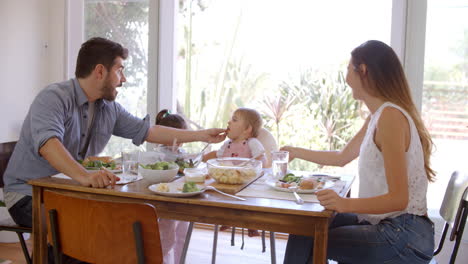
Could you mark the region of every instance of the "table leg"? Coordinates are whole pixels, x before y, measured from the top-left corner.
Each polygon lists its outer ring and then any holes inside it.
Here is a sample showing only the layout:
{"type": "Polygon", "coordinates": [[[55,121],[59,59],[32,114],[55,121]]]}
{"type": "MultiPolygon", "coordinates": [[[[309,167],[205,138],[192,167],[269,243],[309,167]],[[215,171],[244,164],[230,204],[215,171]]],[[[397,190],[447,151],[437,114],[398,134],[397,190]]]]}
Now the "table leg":
{"type": "Polygon", "coordinates": [[[323,221],[321,221],[316,225],[315,229],[313,255],[313,263],[316,264],[326,264],[327,262],[327,254],[328,232],[328,219],[323,219],[323,221]]]}
{"type": "Polygon", "coordinates": [[[34,241],[33,256],[33,263],[47,263],[47,244],[46,235],[47,237],[45,220],[43,212],[42,203],[43,199],[42,192],[43,191],[42,187],[33,186],[33,237],[34,241]]]}

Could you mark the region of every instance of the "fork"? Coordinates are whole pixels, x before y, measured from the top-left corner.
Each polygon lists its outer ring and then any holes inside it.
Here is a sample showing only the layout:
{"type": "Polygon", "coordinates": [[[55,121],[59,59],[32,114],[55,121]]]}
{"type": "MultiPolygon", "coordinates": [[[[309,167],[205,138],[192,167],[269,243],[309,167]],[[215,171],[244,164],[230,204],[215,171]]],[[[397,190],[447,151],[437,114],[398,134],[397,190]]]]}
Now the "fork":
{"type": "Polygon", "coordinates": [[[228,194],[223,192],[212,186],[209,185],[204,187],[205,190],[212,190],[217,192],[223,195],[233,198],[243,201],[247,200],[246,199],[233,195],[228,194]]]}
{"type": "Polygon", "coordinates": [[[298,195],[296,191],[298,188],[298,186],[292,186],[288,188],[288,189],[292,190],[294,195],[296,199],[296,203],[299,204],[303,204],[304,202],[304,200],[298,195]]]}

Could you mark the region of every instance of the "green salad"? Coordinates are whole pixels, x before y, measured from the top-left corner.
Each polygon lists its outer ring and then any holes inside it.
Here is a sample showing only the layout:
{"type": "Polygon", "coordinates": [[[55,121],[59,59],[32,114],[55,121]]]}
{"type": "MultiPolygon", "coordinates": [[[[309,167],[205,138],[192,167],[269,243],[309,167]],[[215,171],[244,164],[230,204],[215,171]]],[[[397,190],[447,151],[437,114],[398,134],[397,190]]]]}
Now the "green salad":
{"type": "Polygon", "coordinates": [[[196,192],[200,191],[200,190],[194,182],[188,182],[184,183],[182,192],[185,193],[196,192]]]}
{"type": "Polygon", "coordinates": [[[100,168],[104,168],[108,169],[113,170],[117,169],[117,166],[115,162],[113,161],[109,162],[105,162],[98,160],[92,161],[88,161],[78,160],[79,163],[84,167],[89,170],[99,170],[100,168]]]}
{"type": "Polygon", "coordinates": [[[290,173],[286,174],[282,179],[280,179],[281,182],[290,183],[294,182],[298,183],[302,180],[303,176],[296,176],[292,173],[290,173]]]}
{"type": "Polygon", "coordinates": [[[187,168],[193,168],[195,167],[194,163],[192,159],[190,159],[187,161],[182,158],[177,158],[175,161],[175,162],[179,167],[179,173],[183,173],[184,169],[187,168]]]}
{"type": "Polygon", "coordinates": [[[151,164],[143,165],[145,164],[139,164],[143,169],[158,170],[166,170],[170,169],[171,164],[172,165],[176,165],[177,164],[173,162],[169,162],[161,161],[162,162],[158,162],[151,164]]]}

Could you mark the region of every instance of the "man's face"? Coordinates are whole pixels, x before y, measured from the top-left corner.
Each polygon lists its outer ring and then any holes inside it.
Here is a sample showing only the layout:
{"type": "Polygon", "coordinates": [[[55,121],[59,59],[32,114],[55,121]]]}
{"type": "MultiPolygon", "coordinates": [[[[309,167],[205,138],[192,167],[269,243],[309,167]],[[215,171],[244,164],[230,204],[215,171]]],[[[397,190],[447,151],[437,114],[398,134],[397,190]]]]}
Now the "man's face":
{"type": "Polygon", "coordinates": [[[111,101],[115,100],[116,96],[117,96],[118,92],[116,89],[117,87],[121,87],[122,83],[126,81],[126,79],[123,72],[124,67],[123,64],[123,60],[121,57],[117,57],[114,61],[114,65],[111,67],[110,71],[107,72],[106,78],[103,85],[101,89],[102,97],[102,98],[106,100],[111,101]]]}

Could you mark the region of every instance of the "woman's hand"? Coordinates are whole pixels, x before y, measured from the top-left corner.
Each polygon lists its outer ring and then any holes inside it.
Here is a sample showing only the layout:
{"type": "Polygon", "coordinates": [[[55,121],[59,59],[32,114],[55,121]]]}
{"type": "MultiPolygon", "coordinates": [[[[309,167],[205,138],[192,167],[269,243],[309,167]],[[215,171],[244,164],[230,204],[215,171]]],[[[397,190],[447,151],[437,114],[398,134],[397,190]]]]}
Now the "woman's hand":
{"type": "Polygon", "coordinates": [[[325,207],[325,208],[329,210],[333,210],[340,213],[345,212],[346,209],[349,209],[346,204],[347,200],[346,198],[343,198],[338,195],[335,191],[328,189],[324,190],[322,190],[316,193],[318,199],[321,205],[325,207]]]}
{"type": "Polygon", "coordinates": [[[291,146],[284,146],[280,148],[280,151],[288,151],[289,153],[289,162],[290,162],[297,157],[296,150],[296,148],[291,146]]]}
{"type": "Polygon", "coordinates": [[[226,129],[215,128],[211,128],[211,129],[200,130],[200,131],[202,134],[202,140],[209,143],[218,143],[224,141],[226,137],[226,129]]]}

